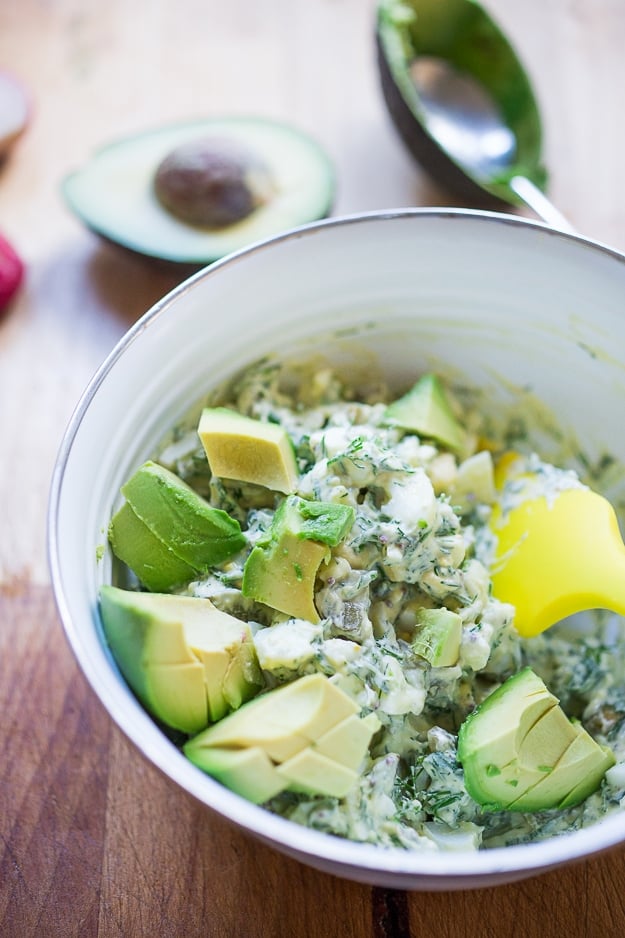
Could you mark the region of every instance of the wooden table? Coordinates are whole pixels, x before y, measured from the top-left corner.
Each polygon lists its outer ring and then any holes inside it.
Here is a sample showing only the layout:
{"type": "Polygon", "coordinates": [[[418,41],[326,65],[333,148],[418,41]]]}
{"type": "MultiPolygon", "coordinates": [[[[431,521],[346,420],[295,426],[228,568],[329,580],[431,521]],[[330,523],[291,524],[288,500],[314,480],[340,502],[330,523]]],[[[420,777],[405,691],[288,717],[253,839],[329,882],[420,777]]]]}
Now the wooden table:
{"type": "MultiPolygon", "coordinates": [[[[15,243],[28,265],[28,280],[0,329],[0,706],[2,737],[0,768],[0,935],[5,936],[103,936],[243,936],[373,936],[377,938],[491,936],[613,936],[625,934],[625,850],[514,885],[474,892],[402,894],[347,882],[313,871],[243,836],[177,790],[131,748],[83,680],[63,635],[54,606],[46,560],[45,519],[50,473],[64,426],[88,378],[130,324],[176,281],[99,244],[65,209],[58,190],[61,177],[104,141],[170,120],[224,113],[265,115],[294,122],[320,139],[336,163],[339,181],[336,213],[401,206],[455,204],[417,171],[392,128],[379,92],[373,45],[373,0],[133,0],[48,0],[4,0],[0,6],[0,65],[12,68],[32,90],[35,111],[30,128],[0,175],[0,230],[15,243]]],[[[534,79],[546,123],[552,199],[581,232],[625,250],[625,195],[622,184],[625,5],[621,0],[527,0],[523,5],[494,0],[487,6],[510,31],[534,79]]]]}

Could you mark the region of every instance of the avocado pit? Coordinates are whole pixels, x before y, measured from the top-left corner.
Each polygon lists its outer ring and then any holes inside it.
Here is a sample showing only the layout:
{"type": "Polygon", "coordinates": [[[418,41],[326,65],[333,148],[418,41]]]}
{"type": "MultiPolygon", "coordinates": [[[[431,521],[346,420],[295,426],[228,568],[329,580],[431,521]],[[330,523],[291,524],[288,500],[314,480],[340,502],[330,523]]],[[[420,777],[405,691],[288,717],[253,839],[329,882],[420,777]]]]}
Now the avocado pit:
{"type": "Polygon", "coordinates": [[[154,178],[154,191],[161,205],[179,220],[194,226],[222,228],[243,220],[270,200],[276,188],[271,171],[259,156],[239,142],[225,138],[205,137],[186,142],[172,150],[158,165],[154,178]]]}
{"type": "Polygon", "coordinates": [[[122,138],[100,147],[85,163],[62,179],[62,192],[68,207],[87,228],[108,242],[153,262],[179,265],[180,273],[188,274],[250,244],[328,215],[335,191],[334,170],[328,156],[318,143],[295,127],[264,118],[226,117],[173,123],[122,138]],[[206,153],[200,160],[200,179],[212,181],[207,196],[198,181],[196,170],[197,158],[187,162],[191,142],[190,154],[205,149],[198,144],[210,142],[209,173],[205,173],[206,153]],[[232,187],[244,198],[232,207],[232,187]],[[225,154],[227,166],[225,177],[220,169],[225,154]],[[173,164],[175,185],[166,171],[173,164]],[[160,168],[158,185],[155,176],[160,168]]]}

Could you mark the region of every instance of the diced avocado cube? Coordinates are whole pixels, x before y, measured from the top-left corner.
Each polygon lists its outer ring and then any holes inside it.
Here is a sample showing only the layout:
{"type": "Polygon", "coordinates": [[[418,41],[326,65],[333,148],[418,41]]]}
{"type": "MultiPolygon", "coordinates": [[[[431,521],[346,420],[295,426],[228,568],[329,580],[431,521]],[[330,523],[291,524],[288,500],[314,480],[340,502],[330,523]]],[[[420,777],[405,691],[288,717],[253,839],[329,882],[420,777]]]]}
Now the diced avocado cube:
{"type": "Polygon", "coordinates": [[[358,771],[372,736],[379,730],[381,724],[375,713],[371,713],[362,719],[356,714],[352,714],[329,730],[318,739],[315,745],[315,751],[344,766],[354,771],[358,771]]]}
{"type": "MultiPolygon", "coordinates": [[[[191,661],[183,663],[146,664],[146,674],[133,684],[131,678],[127,677],[128,682],[150,712],[168,726],[186,733],[192,733],[206,726],[210,719],[210,710],[208,706],[205,670],[203,664],[197,661],[191,661]]],[[[124,676],[131,673],[127,665],[122,666],[122,657],[120,654],[118,662],[124,676]]]]}
{"type": "Polygon", "coordinates": [[[331,759],[308,747],[277,767],[276,771],[285,779],[285,785],[289,790],[320,794],[339,798],[344,797],[358,779],[357,772],[331,759]]]}
{"type": "Polygon", "coordinates": [[[283,523],[296,533],[300,538],[312,540],[334,547],[341,543],[353,524],[355,517],[355,510],[350,506],[330,502],[309,500],[293,496],[285,500],[283,523]]]}
{"type": "Polygon", "coordinates": [[[416,617],[416,624],[417,630],[411,644],[414,652],[421,657],[425,658],[433,667],[449,667],[454,665],[458,662],[462,631],[462,620],[458,614],[445,608],[430,609],[423,608],[418,610],[416,617]]]}
{"type": "Polygon", "coordinates": [[[479,505],[490,505],[495,501],[496,493],[494,477],[494,467],[491,453],[487,450],[481,450],[460,463],[453,485],[449,493],[454,507],[463,513],[469,512],[479,505]]]}
{"type": "Polygon", "coordinates": [[[387,425],[396,426],[415,433],[424,438],[434,440],[453,451],[462,453],[466,446],[466,433],[456,418],[444,388],[439,378],[433,374],[425,374],[419,380],[405,395],[388,405],[385,412],[384,421],[387,425]]]}
{"type": "Polygon", "coordinates": [[[571,724],[574,734],[573,740],[565,751],[553,765],[540,766],[545,770],[545,776],[513,803],[513,809],[519,811],[541,811],[545,803],[554,803],[561,809],[576,805],[597,789],[605,773],[615,762],[612,751],[598,745],[580,724],[571,724]],[[579,779],[578,783],[571,789],[571,776],[579,779]]]}
{"type": "Polygon", "coordinates": [[[239,748],[260,745],[273,760],[281,762],[290,758],[351,714],[358,712],[358,707],[349,697],[333,685],[324,675],[317,674],[304,677],[258,697],[202,733],[202,745],[239,748]]]}
{"type": "Polygon", "coordinates": [[[283,501],[276,512],[270,529],[265,537],[251,551],[244,568],[242,591],[245,596],[265,604],[288,615],[315,623],[320,620],[314,602],[314,585],[320,565],[330,557],[330,547],[339,543],[353,524],[354,511],[351,507],[319,501],[313,502],[291,495],[283,501]]]}
{"type": "Polygon", "coordinates": [[[567,806],[581,801],[597,788],[605,772],[614,762],[613,754],[597,744],[581,725],[570,721],[539,677],[528,666],[509,679],[488,697],[465,721],[460,728],[458,739],[458,758],[463,767],[466,787],[472,798],[487,810],[535,811],[567,806]]]}
{"type": "Polygon", "coordinates": [[[195,765],[233,791],[255,804],[261,804],[278,794],[285,786],[285,780],[278,772],[272,761],[260,746],[243,749],[235,749],[208,747],[198,744],[197,738],[185,743],[185,754],[195,765]]]}
{"type": "Polygon", "coordinates": [[[316,674],[303,677],[259,696],[185,744],[184,751],[191,761],[242,795],[259,804],[283,789],[343,797],[357,781],[359,768],[367,752],[372,737],[381,724],[372,713],[360,720],[357,704],[324,675],[316,674]],[[281,781],[276,789],[276,775],[281,781]]]}
{"type": "Polygon", "coordinates": [[[250,418],[224,407],[204,409],[199,422],[198,433],[206,454],[212,474],[217,477],[255,484],[287,494],[295,490],[299,476],[293,445],[285,430],[279,425],[250,418]]]}
{"type": "Polygon", "coordinates": [[[257,693],[262,684],[249,626],[216,608],[208,599],[153,593],[141,593],[105,585],[100,591],[100,611],[105,636],[121,672],[134,692],[148,710],[165,724],[188,734],[196,733],[257,693]]]}
{"type": "Polygon", "coordinates": [[[316,623],[321,621],[313,599],[315,579],[321,563],[329,559],[330,553],[326,546],[312,541],[304,541],[285,531],[278,543],[270,548],[255,546],[246,561],[242,584],[242,594],[290,616],[316,623]]]}

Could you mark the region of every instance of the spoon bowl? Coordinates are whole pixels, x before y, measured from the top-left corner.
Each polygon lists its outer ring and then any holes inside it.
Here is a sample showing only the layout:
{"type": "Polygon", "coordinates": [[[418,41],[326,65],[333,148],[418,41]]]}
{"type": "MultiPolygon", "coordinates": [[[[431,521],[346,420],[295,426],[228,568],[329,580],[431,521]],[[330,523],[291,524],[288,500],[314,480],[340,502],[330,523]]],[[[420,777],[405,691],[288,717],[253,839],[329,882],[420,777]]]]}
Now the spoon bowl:
{"type": "Polygon", "coordinates": [[[569,224],[545,196],[547,173],[542,160],[542,126],[538,104],[527,74],[511,43],[485,10],[472,0],[381,0],[378,9],[377,34],[378,61],[383,95],[393,121],[407,148],[432,178],[463,199],[492,208],[527,205],[543,220],[560,229],[572,230],[569,224]]]}

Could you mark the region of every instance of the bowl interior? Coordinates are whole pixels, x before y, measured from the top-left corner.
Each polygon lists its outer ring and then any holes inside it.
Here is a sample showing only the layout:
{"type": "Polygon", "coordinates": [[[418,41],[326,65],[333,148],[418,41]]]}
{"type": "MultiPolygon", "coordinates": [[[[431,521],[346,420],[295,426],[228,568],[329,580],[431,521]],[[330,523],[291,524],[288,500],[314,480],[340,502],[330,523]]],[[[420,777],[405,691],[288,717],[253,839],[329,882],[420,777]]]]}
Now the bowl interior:
{"type": "Polygon", "coordinates": [[[249,363],[268,355],[289,359],[320,354],[346,369],[378,368],[394,386],[406,385],[425,369],[435,370],[451,382],[480,389],[480,405],[495,419],[519,404],[532,410],[530,428],[543,452],[550,438],[541,414],[553,413],[573,452],[578,442],[591,460],[606,450],[625,462],[625,439],[620,429],[625,395],[625,258],[605,247],[507,216],[471,212],[414,210],[353,217],[315,224],[248,249],[194,276],[153,308],[128,333],[91,382],[77,408],[64,439],[53,478],[49,523],[50,558],[57,601],[68,637],[85,674],[114,720],[148,758],[190,793],[236,823],[292,855],[329,871],[383,885],[428,889],[472,886],[510,880],[625,840],[625,817],[541,844],[464,854],[421,855],[343,842],[273,816],[228,791],[190,764],[157,728],[126,687],[104,645],[97,612],[97,588],[111,579],[111,559],[106,547],[106,528],[122,482],[155,448],[165,431],[207,392],[249,363]]]}

